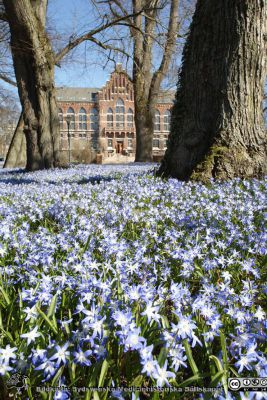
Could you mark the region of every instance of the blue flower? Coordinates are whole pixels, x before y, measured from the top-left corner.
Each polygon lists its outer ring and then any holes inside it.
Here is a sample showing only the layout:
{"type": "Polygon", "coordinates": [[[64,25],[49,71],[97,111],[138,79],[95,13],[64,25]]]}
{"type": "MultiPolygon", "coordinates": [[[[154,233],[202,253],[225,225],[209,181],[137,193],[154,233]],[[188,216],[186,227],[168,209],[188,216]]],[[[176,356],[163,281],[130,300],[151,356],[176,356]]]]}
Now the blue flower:
{"type": "Polygon", "coordinates": [[[176,334],[179,337],[183,339],[186,339],[187,337],[191,338],[193,333],[197,326],[196,325],[192,320],[192,317],[190,316],[185,317],[181,315],[179,315],[179,321],[177,325],[176,325],[172,323],[172,332],[176,334]]]}
{"type": "Polygon", "coordinates": [[[58,390],[55,392],[54,399],[55,400],[67,400],[71,398],[70,396],[71,396],[69,391],[58,390]]]}
{"type": "Polygon", "coordinates": [[[56,345],[56,350],[57,350],[55,354],[48,359],[51,361],[56,360],[56,367],[58,367],[61,363],[66,364],[67,362],[67,357],[71,356],[70,355],[70,351],[66,351],[69,346],[69,341],[62,346],[56,345]]]}
{"type": "Polygon", "coordinates": [[[159,306],[153,306],[153,305],[152,301],[150,301],[146,304],[146,308],[141,314],[141,315],[145,315],[147,318],[149,324],[151,321],[152,320],[158,322],[159,322],[160,317],[161,317],[159,313],[158,314],[159,308],[159,306]]]}
{"type": "Polygon", "coordinates": [[[84,352],[79,346],[77,352],[73,352],[74,358],[76,363],[81,365],[84,366],[89,366],[92,364],[90,360],[88,358],[92,353],[91,349],[84,352]]]}
{"type": "Polygon", "coordinates": [[[132,319],[132,313],[130,312],[125,312],[118,310],[117,312],[116,310],[114,314],[113,312],[112,318],[114,319],[115,323],[115,325],[119,325],[124,328],[125,327],[126,327],[131,323],[132,319]]]}
{"type": "Polygon", "coordinates": [[[35,339],[40,336],[41,336],[41,333],[38,332],[38,326],[36,326],[33,330],[27,333],[19,335],[21,336],[19,337],[26,338],[27,340],[27,345],[28,345],[33,342],[35,342],[35,339]]]}
{"type": "Polygon", "coordinates": [[[11,348],[9,344],[5,347],[7,348],[0,348],[0,356],[2,359],[8,363],[10,359],[16,359],[17,355],[16,357],[15,351],[17,350],[17,347],[15,347],[11,348]]]}
{"type": "Polygon", "coordinates": [[[150,359],[147,358],[147,359],[142,360],[141,362],[143,369],[142,367],[141,373],[145,373],[148,377],[153,377],[151,378],[157,379],[158,377],[158,363],[156,360],[150,359]]]}
{"type": "Polygon", "coordinates": [[[243,355],[241,354],[240,358],[235,364],[236,367],[239,367],[238,372],[239,373],[241,373],[245,367],[248,370],[252,370],[253,366],[252,363],[258,360],[256,358],[254,355],[255,354],[249,354],[243,355]]]}
{"type": "Polygon", "coordinates": [[[43,370],[45,376],[45,380],[49,380],[52,376],[53,377],[57,370],[57,368],[56,363],[51,361],[52,360],[45,360],[44,362],[37,367],[35,367],[35,370],[43,370]]]}
{"type": "Polygon", "coordinates": [[[141,331],[140,327],[136,328],[135,328],[128,332],[128,333],[124,341],[125,350],[138,350],[142,348],[146,341],[142,336],[140,336],[141,331]]]}
{"type": "Polygon", "coordinates": [[[6,375],[6,373],[13,370],[13,369],[9,364],[6,359],[5,359],[0,356],[0,375],[6,375]]]}
{"type": "Polygon", "coordinates": [[[155,378],[157,381],[157,386],[159,387],[163,387],[164,385],[169,386],[170,386],[168,379],[169,378],[175,378],[175,373],[171,372],[172,371],[167,371],[167,360],[166,360],[163,367],[159,367],[161,366],[157,365],[157,372],[155,378]]]}

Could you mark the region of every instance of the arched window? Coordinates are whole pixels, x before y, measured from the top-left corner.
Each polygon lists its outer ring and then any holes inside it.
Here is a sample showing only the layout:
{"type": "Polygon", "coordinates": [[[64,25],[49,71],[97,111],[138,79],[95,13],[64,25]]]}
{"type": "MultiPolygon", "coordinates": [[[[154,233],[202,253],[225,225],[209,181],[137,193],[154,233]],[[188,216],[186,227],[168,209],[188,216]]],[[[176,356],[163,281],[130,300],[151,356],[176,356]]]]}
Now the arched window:
{"type": "Polygon", "coordinates": [[[113,127],[113,112],[112,108],[109,108],[107,111],[107,127],[113,127]]]}
{"type": "Polygon", "coordinates": [[[58,113],[60,128],[60,130],[63,130],[63,112],[61,108],[59,108],[58,113]]]}
{"type": "Polygon", "coordinates": [[[124,119],[125,109],[123,100],[120,97],[117,101],[116,106],[116,127],[124,127],[124,119]]]}
{"type": "Polygon", "coordinates": [[[160,114],[159,110],[157,110],[155,111],[154,122],[154,130],[156,131],[160,131],[160,114]]]}
{"type": "Polygon", "coordinates": [[[81,108],[79,112],[79,130],[87,130],[87,119],[86,110],[83,108],[81,108]]]}
{"type": "Polygon", "coordinates": [[[71,130],[75,130],[75,113],[73,109],[74,108],[69,107],[67,112],[67,116],[68,115],[71,117],[69,129],[71,130]]]}
{"type": "Polygon", "coordinates": [[[164,114],[164,131],[170,131],[170,126],[171,114],[169,110],[166,110],[164,114]]]}
{"type": "Polygon", "coordinates": [[[134,116],[133,111],[131,108],[129,108],[127,114],[127,126],[129,127],[133,127],[134,116]]]}
{"type": "Polygon", "coordinates": [[[92,108],[90,111],[90,126],[91,130],[96,131],[98,130],[98,112],[96,108],[92,108]]]}

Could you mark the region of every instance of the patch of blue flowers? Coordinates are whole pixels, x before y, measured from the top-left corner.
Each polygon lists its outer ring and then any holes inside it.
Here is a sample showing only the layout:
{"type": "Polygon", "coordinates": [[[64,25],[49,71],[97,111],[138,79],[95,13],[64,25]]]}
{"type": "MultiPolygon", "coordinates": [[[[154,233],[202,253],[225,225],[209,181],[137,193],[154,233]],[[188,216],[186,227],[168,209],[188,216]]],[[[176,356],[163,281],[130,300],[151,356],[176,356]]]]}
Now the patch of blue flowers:
{"type": "MultiPolygon", "coordinates": [[[[215,182],[205,185],[195,182],[185,183],[170,179],[166,181],[153,177],[151,165],[99,166],[75,166],[71,169],[25,173],[19,170],[9,170],[0,172],[0,373],[4,380],[17,371],[28,376],[29,384],[25,398],[35,399],[34,387],[66,385],[69,389],[52,393],[42,393],[42,399],[139,399],[138,391],[130,395],[124,391],[73,393],[71,387],[172,387],[181,388],[192,385],[218,388],[217,392],[202,394],[193,393],[191,398],[244,399],[264,399],[264,393],[237,394],[228,392],[227,378],[237,376],[267,377],[266,340],[267,276],[266,221],[266,180],[215,182]]],[[[184,398],[182,394],[153,392],[148,395],[153,399],[175,399],[184,398]]]]}

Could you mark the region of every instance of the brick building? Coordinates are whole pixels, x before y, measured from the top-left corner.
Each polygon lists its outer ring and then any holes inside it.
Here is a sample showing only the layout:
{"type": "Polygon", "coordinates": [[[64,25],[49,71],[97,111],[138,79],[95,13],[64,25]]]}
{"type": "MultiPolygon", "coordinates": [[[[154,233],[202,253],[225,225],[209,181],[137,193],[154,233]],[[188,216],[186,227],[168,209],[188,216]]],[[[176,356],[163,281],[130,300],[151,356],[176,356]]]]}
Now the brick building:
{"type": "MultiPolygon", "coordinates": [[[[68,137],[68,129],[66,119],[67,114],[71,117],[69,126],[70,134],[71,161],[88,162],[94,161],[97,153],[102,153],[105,158],[112,157],[117,154],[134,156],[136,143],[136,138],[134,122],[134,106],[133,85],[129,77],[119,64],[111,75],[103,88],[57,88],[57,96],[61,133],[61,151],[65,152],[67,158],[69,148],[68,137]]],[[[161,92],[159,98],[156,108],[154,124],[153,154],[157,155],[163,155],[166,148],[166,144],[170,128],[170,110],[173,104],[174,92],[161,92]]]]}

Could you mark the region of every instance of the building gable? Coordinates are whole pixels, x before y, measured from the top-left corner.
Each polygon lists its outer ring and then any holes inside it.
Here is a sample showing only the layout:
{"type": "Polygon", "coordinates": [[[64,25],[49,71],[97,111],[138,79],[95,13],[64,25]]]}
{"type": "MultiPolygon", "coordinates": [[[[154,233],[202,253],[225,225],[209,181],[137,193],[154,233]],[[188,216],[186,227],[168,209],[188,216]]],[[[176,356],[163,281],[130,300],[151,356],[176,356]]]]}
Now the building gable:
{"type": "Polygon", "coordinates": [[[99,95],[99,100],[114,100],[120,97],[124,100],[132,101],[134,100],[133,95],[133,85],[131,80],[127,73],[122,69],[120,63],[116,67],[115,71],[111,74],[110,78],[106,83],[104,87],[100,90],[99,95]]]}

